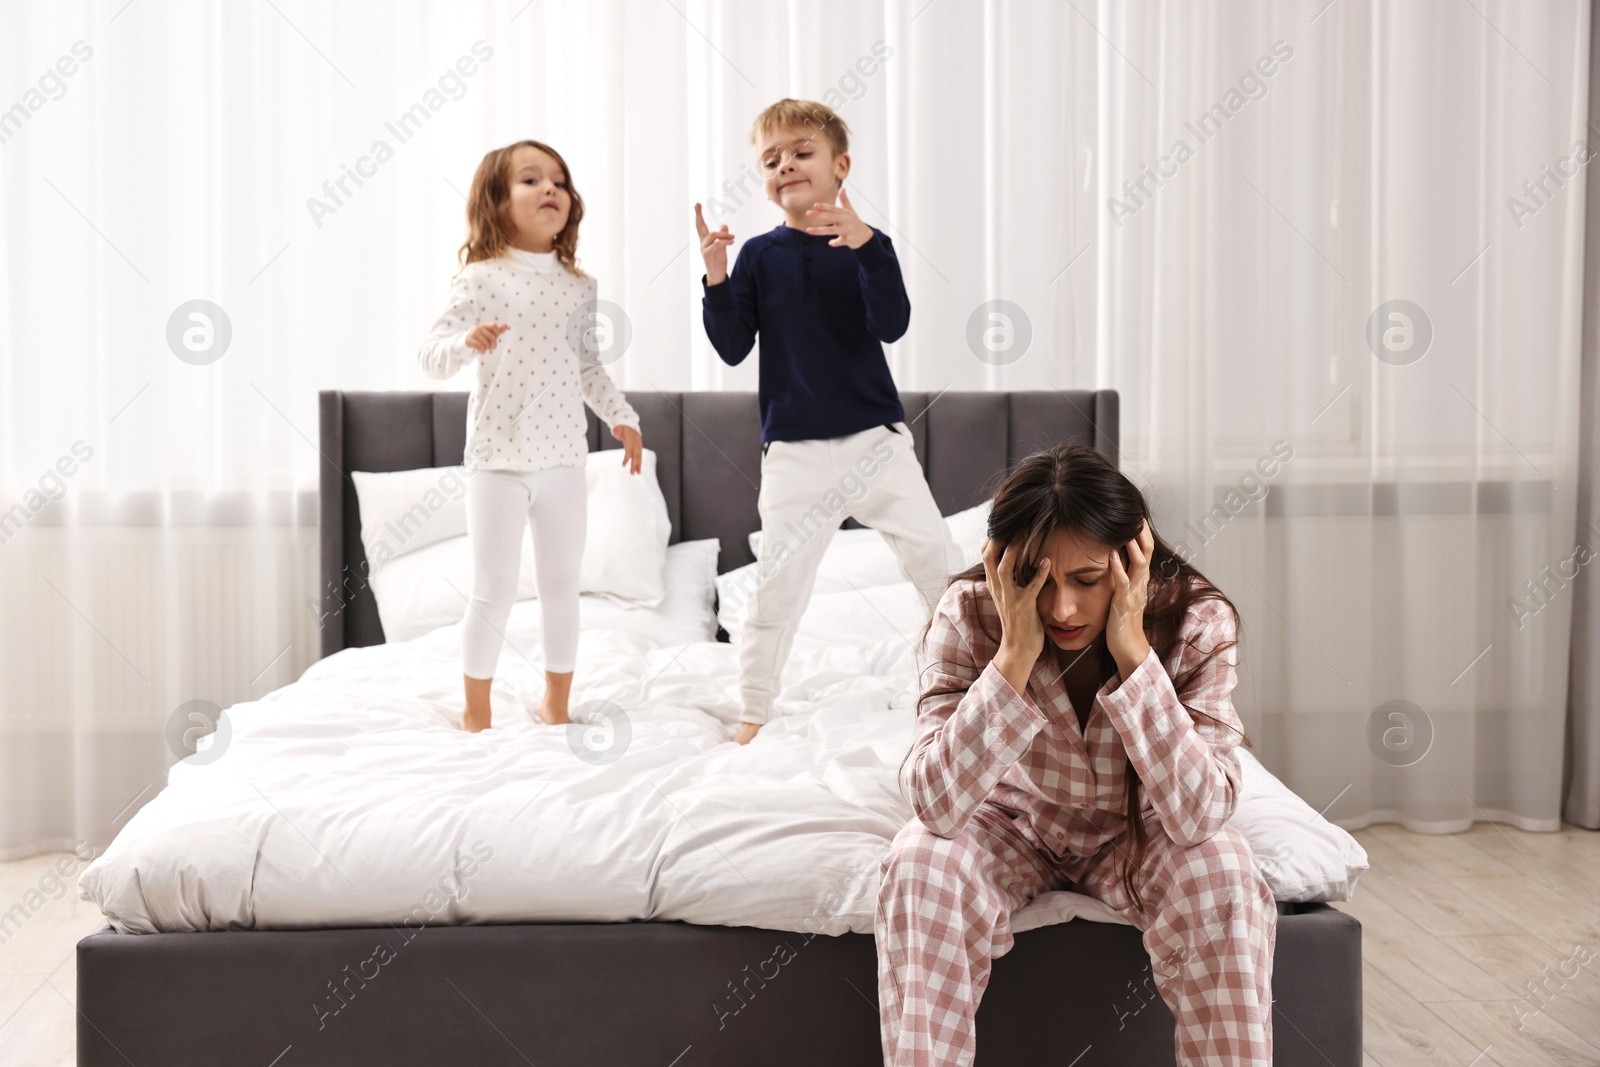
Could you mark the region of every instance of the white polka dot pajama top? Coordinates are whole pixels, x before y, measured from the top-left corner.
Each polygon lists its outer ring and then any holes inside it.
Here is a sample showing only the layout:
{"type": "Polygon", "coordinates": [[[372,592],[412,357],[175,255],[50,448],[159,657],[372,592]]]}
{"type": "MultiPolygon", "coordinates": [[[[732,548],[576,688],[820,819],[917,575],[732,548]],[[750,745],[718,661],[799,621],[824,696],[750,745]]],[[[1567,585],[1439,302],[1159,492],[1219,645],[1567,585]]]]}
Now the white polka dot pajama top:
{"type": "Polygon", "coordinates": [[[552,253],[532,253],[511,249],[500,257],[468,263],[453,280],[446,310],[440,315],[417,354],[424,371],[433,378],[448,378],[476,359],[476,379],[468,401],[466,455],[486,443],[492,450],[482,469],[533,471],[558,466],[584,466],[588,451],[584,402],[610,427],[640,425],[638,416],[599,361],[592,334],[596,281],[569,272],[552,253]],[[479,353],[465,344],[468,333],[477,325],[496,322],[509,326],[490,351],[479,353]]]}

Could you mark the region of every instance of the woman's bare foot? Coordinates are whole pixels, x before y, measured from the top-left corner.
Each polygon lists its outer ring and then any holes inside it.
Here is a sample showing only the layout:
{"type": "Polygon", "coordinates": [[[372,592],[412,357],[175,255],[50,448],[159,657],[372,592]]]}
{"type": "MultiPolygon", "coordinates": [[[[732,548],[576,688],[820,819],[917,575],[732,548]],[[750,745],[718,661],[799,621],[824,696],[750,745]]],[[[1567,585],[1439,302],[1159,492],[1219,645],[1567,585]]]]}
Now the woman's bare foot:
{"type": "Polygon", "coordinates": [[[737,744],[746,745],[754,738],[761,727],[761,724],[741,722],[734,739],[737,744]]]}
{"type": "Polygon", "coordinates": [[[559,674],[545,671],[546,688],[538,709],[539,718],[547,725],[561,725],[570,723],[569,710],[569,701],[573,675],[573,671],[559,674]]]}
{"type": "Polygon", "coordinates": [[[492,679],[477,679],[463,675],[466,706],[462,716],[462,730],[475,733],[491,727],[491,715],[490,692],[492,685],[492,679]]]}

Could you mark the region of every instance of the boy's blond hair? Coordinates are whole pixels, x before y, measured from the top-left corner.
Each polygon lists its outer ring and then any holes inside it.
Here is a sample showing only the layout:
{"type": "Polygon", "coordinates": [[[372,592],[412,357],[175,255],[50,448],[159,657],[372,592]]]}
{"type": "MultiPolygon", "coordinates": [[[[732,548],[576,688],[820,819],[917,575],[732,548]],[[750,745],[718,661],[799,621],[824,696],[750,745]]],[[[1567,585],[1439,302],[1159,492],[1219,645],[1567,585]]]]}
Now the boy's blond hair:
{"type": "Polygon", "coordinates": [[[758,115],[752,127],[750,138],[752,144],[759,145],[761,137],[776,129],[788,128],[810,132],[813,138],[820,134],[830,145],[836,156],[845,154],[848,150],[849,128],[842,118],[826,105],[818,102],[785,98],[769,106],[758,115]]]}

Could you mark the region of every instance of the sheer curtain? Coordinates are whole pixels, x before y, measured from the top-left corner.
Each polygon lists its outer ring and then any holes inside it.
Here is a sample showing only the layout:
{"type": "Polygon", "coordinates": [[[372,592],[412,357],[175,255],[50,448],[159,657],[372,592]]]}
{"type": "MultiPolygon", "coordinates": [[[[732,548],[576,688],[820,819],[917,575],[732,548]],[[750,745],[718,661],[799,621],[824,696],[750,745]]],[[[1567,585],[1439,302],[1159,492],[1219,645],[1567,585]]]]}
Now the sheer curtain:
{"type": "Polygon", "coordinates": [[[0,479],[0,714],[0,858],[110,839],[219,710],[290,683],[316,657],[316,390],[434,388],[412,357],[448,288],[471,173],[487,148],[531,136],[561,149],[589,206],[579,257],[632,322],[633,346],[610,370],[625,389],[754,389],[757,362],[725,368],[702,338],[691,205],[699,199],[742,239],[780,221],[753,184],[749,121],[784,94],[832,102],[854,129],[850,189],[861,214],[895,239],[916,313],[889,358],[903,390],[1117,387],[1123,393],[1126,466],[1151,492],[1169,539],[1224,509],[1187,547],[1239,605],[1247,630],[1240,704],[1264,760],[1331,817],[1450,828],[1477,816],[1554,825],[1569,605],[1542,570],[1571,556],[1582,175],[1544,179],[1585,135],[1586,11],[1581,3],[1469,5],[928,2],[346,4],[107,3],[10,8],[0,56],[17,77],[0,121],[0,479]],[[1379,346],[1364,339],[1374,309],[1396,298],[1424,309],[1432,336],[1418,360],[1379,346]],[[1281,440],[1291,451],[1236,510],[1228,493],[1281,440]],[[1412,702],[1409,736],[1373,713],[1391,699],[1412,702]],[[998,354],[967,338],[999,320],[1013,342],[998,354]],[[1180,138],[1195,146],[1183,162],[1161,161],[1180,138]],[[1432,726],[1424,758],[1403,742],[1432,726]]]}
{"type": "Polygon", "coordinates": [[[1321,3],[1309,5],[1108,5],[1102,54],[1103,183],[1125,202],[1120,182],[1187,143],[1194,151],[1132,211],[1102,215],[1098,374],[1124,392],[1125,462],[1149,478],[1166,528],[1241,608],[1246,632],[1239,701],[1263,759],[1319,809],[1347,825],[1395,820],[1417,830],[1455,831],[1486,817],[1540,830],[1558,826],[1571,578],[1589,555],[1574,543],[1584,172],[1587,151],[1588,4],[1321,3]]]}

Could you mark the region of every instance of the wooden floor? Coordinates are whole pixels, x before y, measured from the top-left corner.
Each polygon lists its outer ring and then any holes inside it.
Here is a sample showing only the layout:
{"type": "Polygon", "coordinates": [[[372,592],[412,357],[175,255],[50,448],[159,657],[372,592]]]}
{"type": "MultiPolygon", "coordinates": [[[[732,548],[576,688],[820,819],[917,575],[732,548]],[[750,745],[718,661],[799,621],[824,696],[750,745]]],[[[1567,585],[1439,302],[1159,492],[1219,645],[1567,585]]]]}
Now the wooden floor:
{"type": "Polygon", "coordinates": [[[1353,901],[1337,905],[1363,923],[1365,1048],[1368,1064],[1396,1067],[1407,1065],[1600,1065],[1600,833],[1568,828],[1556,834],[1532,834],[1483,822],[1459,835],[1415,835],[1390,825],[1357,832],[1373,867],[1361,878],[1353,901]]]}
{"type": "MultiPolygon", "coordinates": [[[[1369,853],[1373,869],[1362,877],[1354,901],[1336,906],[1358,917],[1364,926],[1366,1067],[1600,1065],[1600,834],[1568,828],[1556,834],[1531,834],[1481,822],[1468,833],[1446,836],[1415,835],[1393,826],[1374,827],[1356,834],[1369,853]]],[[[74,1062],[75,941],[103,925],[98,910],[76,898],[75,888],[39,908],[0,948],[0,1066],[70,1067],[74,1062]]],[[[34,889],[48,895],[47,869],[64,853],[0,864],[0,910],[8,909],[34,889]]]]}

